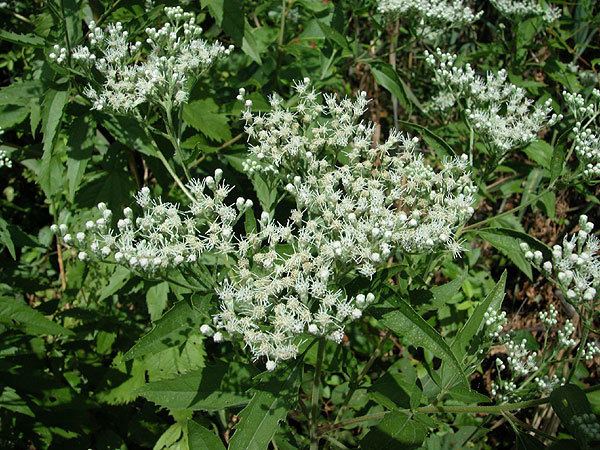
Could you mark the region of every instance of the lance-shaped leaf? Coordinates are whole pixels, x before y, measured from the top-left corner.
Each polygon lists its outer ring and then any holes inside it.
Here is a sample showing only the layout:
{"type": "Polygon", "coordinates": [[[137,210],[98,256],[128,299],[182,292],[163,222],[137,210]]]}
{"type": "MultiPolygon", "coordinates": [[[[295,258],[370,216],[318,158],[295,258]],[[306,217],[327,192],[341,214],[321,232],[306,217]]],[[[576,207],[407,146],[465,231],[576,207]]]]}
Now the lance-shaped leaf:
{"type": "Polygon", "coordinates": [[[266,382],[255,388],[255,392],[250,402],[240,414],[240,420],[229,446],[229,450],[263,450],[268,448],[269,443],[279,428],[279,422],[285,419],[289,410],[296,400],[302,373],[302,358],[298,358],[292,370],[283,370],[266,382]]]}
{"type": "Polygon", "coordinates": [[[246,404],[249,400],[249,396],[245,393],[246,387],[240,382],[240,378],[248,380],[253,373],[249,367],[240,364],[219,362],[208,366],[202,369],[189,372],[172,379],[158,381],[149,383],[138,389],[137,393],[155,404],[174,410],[182,410],[186,409],[193,410],[216,411],[246,404]]]}
{"type": "Polygon", "coordinates": [[[383,325],[402,338],[405,345],[412,345],[417,347],[421,347],[429,351],[434,355],[446,362],[454,369],[455,376],[448,380],[449,384],[457,383],[462,384],[468,384],[466,377],[459,362],[449,346],[438,332],[427,323],[408,303],[401,299],[398,299],[394,306],[394,310],[383,315],[380,320],[383,325]]]}
{"type": "Polygon", "coordinates": [[[10,327],[20,329],[28,334],[37,335],[71,335],[73,332],[48,319],[42,314],[29,306],[24,302],[16,299],[5,297],[0,297],[0,323],[10,327]]]}

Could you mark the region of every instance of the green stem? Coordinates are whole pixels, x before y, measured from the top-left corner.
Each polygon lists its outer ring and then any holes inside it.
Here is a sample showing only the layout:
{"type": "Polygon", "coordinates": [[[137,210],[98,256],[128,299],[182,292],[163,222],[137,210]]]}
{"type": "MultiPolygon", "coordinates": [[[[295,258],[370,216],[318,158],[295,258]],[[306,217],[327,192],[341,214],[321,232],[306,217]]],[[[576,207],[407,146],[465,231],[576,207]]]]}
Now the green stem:
{"type": "Polygon", "coordinates": [[[193,202],[195,202],[194,198],[186,187],[182,181],[177,175],[174,170],[170,165],[160,150],[158,150],[157,155],[159,159],[163,164],[169,173],[176,183],[182,190],[187,197],[193,202]]]}
{"type": "Polygon", "coordinates": [[[388,330],[381,338],[374,352],[372,353],[370,358],[360,372],[354,381],[350,383],[348,392],[346,393],[343,404],[341,405],[335,418],[334,423],[338,422],[341,415],[347,406],[356,390],[357,390],[359,386],[361,381],[375,362],[381,355],[381,351],[390,334],[388,330]]]}
{"type": "Polygon", "coordinates": [[[318,450],[319,438],[317,426],[317,421],[320,414],[321,382],[321,375],[325,346],[325,339],[320,337],[318,344],[317,357],[314,374],[312,389],[311,404],[310,427],[310,442],[311,440],[310,449],[313,450],[318,450]]]}
{"type": "MultiPolygon", "coordinates": [[[[512,403],[489,406],[457,406],[453,405],[447,406],[426,406],[413,409],[399,409],[394,411],[412,413],[434,414],[441,413],[452,413],[456,414],[461,413],[484,414],[502,415],[507,412],[520,410],[549,403],[551,397],[544,397],[542,398],[512,403]]],[[[385,411],[377,413],[371,414],[349,419],[332,424],[323,426],[318,432],[325,433],[332,430],[369,421],[382,420],[389,411],[385,411]]],[[[582,390],[585,392],[592,392],[600,389],[600,385],[596,385],[582,390]]]]}
{"type": "Polygon", "coordinates": [[[60,3],[62,18],[62,20],[64,27],[66,44],[67,48],[67,57],[70,67],[72,49],[70,39],[66,17],[64,5],[64,0],[61,0],[60,3]]]}
{"type": "Polygon", "coordinates": [[[516,207],[509,210],[503,212],[497,215],[464,227],[457,233],[457,236],[471,229],[478,228],[483,225],[493,220],[498,218],[518,211],[529,206],[535,202],[543,196],[547,191],[551,189],[551,185],[543,192],[531,198],[526,202],[516,207]]]}
{"type": "Polygon", "coordinates": [[[570,382],[574,374],[582,356],[586,342],[590,332],[590,328],[586,321],[586,317],[585,310],[581,310],[580,314],[583,331],[582,337],[580,341],[575,359],[575,361],[570,370],[567,378],[566,383],[570,382]]]}
{"type": "Polygon", "coordinates": [[[166,113],[166,122],[167,132],[168,138],[174,148],[176,159],[182,167],[187,180],[189,180],[190,176],[181,152],[180,139],[181,134],[180,129],[176,130],[173,119],[172,108],[170,104],[164,106],[166,113]]]}
{"type": "Polygon", "coordinates": [[[278,42],[279,48],[283,46],[285,27],[286,16],[287,14],[286,8],[288,0],[282,0],[282,6],[281,17],[279,34],[278,38],[278,42]]]}

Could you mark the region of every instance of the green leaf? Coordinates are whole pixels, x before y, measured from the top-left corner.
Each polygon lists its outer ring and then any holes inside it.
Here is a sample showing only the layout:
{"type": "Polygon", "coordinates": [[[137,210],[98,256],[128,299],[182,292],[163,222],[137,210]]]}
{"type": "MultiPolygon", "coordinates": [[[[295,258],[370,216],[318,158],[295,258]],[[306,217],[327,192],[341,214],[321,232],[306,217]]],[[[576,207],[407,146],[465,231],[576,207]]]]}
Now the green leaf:
{"type": "Polygon", "coordinates": [[[0,105],[29,106],[31,99],[39,99],[41,96],[41,82],[37,81],[25,81],[15,82],[7,86],[0,89],[0,105]]]}
{"type": "Polygon", "coordinates": [[[458,379],[449,380],[449,385],[457,381],[461,384],[469,384],[460,364],[451,349],[438,332],[433,328],[407,303],[400,298],[394,305],[395,311],[389,312],[383,315],[381,319],[381,323],[397,335],[403,338],[407,345],[412,345],[419,346],[429,351],[450,365],[454,370],[458,379]]]}
{"type": "Polygon", "coordinates": [[[326,38],[335,43],[339,47],[343,50],[342,54],[351,54],[346,37],[340,33],[330,26],[320,21],[316,22],[326,38]]]}
{"type": "Polygon", "coordinates": [[[408,109],[410,105],[406,95],[404,91],[402,83],[393,67],[388,64],[379,62],[378,64],[371,67],[371,71],[377,83],[383,87],[393,95],[404,109],[408,109]]]}
{"type": "Polygon", "coordinates": [[[43,147],[44,155],[50,152],[54,144],[54,139],[57,133],[69,95],[68,89],[66,90],[58,90],[50,89],[45,93],[42,111],[42,117],[43,147]]]}
{"type": "Polygon", "coordinates": [[[511,234],[517,232],[513,230],[494,229],[490,228],[485,230],[479,230],[478,233],[482,240],[486,241],[506,256],[532,281],[532,270],[530,262],[526,260],[520,246],[521,241],[512,235],[511,234]],[[510,231],[510,234],[505,231],[510,231]]]}
{"type": "Polygon", "coordinates": [[[520,432],[516,432],[516,450],[543,450],[547,447],[540,441],[534,437],[526,433],[520,432]]]}
{"type": "Polygon", "coordinates": [[[31,34],[19,34],[6,30],[0,29],[0,40],[10,42],[16,44],[33,47],[43,47],[45,44],[45,40],[41,37],[31,34]]]}
{"type": "Polygon", "coordinates": [[[418,407],[420,403],[422,395],[422,391],[419,387],[415,379],[410,379],[403,373],[393,373],[387,372],[376,381],[373,385],[368,388],[369,397],[386,408],[391,410],[399,408],[410,409],[418,407]]]}
{"type": "Polygon", "coordinates": [[[242,47],[242,51],[252,58],[257,64],[262,64],[258,49],[258,45],[254,37],[252,29],[245,18],[243,12],[243,3],[239,0],[201,0],[202,7],[208,7],[210,13],[215,19],[217,24],[224,32],[230,36],[237,45],[242,47]]]}
{"type": "Polygon", "coordinates": [[[555,148],[551,161],[550,166],[551,182],[552,182],[559,178],[562,174],[564,167],[565,160],[566,156],[566,151],[564,147],[559,145],[555,148]]]}
{"type": "Polygon", "coordinates": [[[9,386],[3,386],[0,394],[0,408],[2,408],[32,417],[35,417],[35,415],[25,401],[18,394],[14,389],[9,386]]]}
{"type": "Polygon", "coordinates": [[[192,331],[197,330],[202,323],[203,316],[198,307],[202,307],[201,301],[191,299],[189,300],[182,300],[178,302],[159,319],[155,323],[153,329],[141,338],[124,356],[124,360],[128,360],[134,358],[139,358],[149,354],[156,353],[169,348],[181,345],[187,338],[192,331]]]}
{"type": "Polygon", "coordinates": [[[188,440],[190,450],[224,450],[225,448],[221,440],[214,433],[192,420],[187,422],[188,440]]]}
{"type": "Polygon", "coordinates": [[[172,379],[156,381],[145,385],[137,390],[137,394],[158,405],[174,410],[188,409],[193,410],[216,411],[232,407],[240,406],[248,403],[249,398],[240,385],[235,382],[235,378],[242,372],[243,366],[219,362],[199,370],[189,372],[172,379]]]}
{"type": "Polygon", "coordinates": [[[443,139],[429,129],[414,123],[400,120],[399,119],[398,123],[406,128],[418,131],[426,141],[429,146],[433,149],[440,158],[451,156],[455,155],[455,152],[449,144],[443,139]]]}
{"type": "Polygon", "coordinates": [[[277,197],[277,190],[271,187],[267,181],[260,175],[256,173],[251,180],[260,203],[260,204],[264,211],[269,212],[271,211],[277,197]]]}
{"type": "Polygon", "coordinates": [[[556,216],[556,196],[554,192],[548,191],[539,198],[538,202],[542,204],[546,215],[550,218],[554,219],[556,216]]]}
{"type": "Polygon", "coordinates": [[[175,444],[182,438],[183,434],[183,429],[181,423],[178,422],[171,425],[160,437],[154,446],[152,450],[172,449],[177,448],[180,446],[175,447],[175,444]]]}
{"type": "Polygon", "coordinates": [[[69,132],[68,145],[67,175],[69,191],[69,197],[72,202],[79,187],[94,148],[96,129],[95,123],[91,116],[79,116],[73,123],[69,132]]]}
{"type": "Polygon", "coordinates": [[[64,109],[67,102],[69,93],[68,90],[56,90],[50,89],[45,96],[42,111],[43,153],[38,176],[39,183],[42,188],[48,197],[49,197],[61,191],[64,181],[62,176],[63,172],[62,162],[58,154],[54,151],[55,143],[55,138],[60,127],[64,109]]]}
{"type": "Polygon", "coordinates": [[[185,105],[183,111],[183,117],[184,121],[209,138],[218,142],[223,142],[231,139],[231,132],[228,124],[228,120],[226,116],[218,112],[219,109],[214,100],[210,99],[197,100],[185,105]]]}
{"type": "Polygon", "coordinates": [[[560,419],[564,427],[576,438],[579,443],[580,447],[584,449],[589,448],[588,436],[583,432],[582,428],[573,422],[573,417],[585,414],[590,414],[594,418],[591,405],[584,391],[574,384],[567,384],[559,387],[552,391],[550,398],[550,403],[554,411],[560,419]]]}
{"type": "Polygon", "coordinates": [[[73,332],[48,319],[42,314],[29,306],[23,301],[6,297],[0,297],[0,322],[9,327],[19,329],[27,334],[36,335],[72,335],[73,332]]]}
{"type": "Polygon", "coordinates": [[[301,379],[303,362],[299,357],[292,370],[282,370],[279,374],[274,376],[266,383],[255,388],[255,392],[250,402],[239,414],[240,420],[236,427],[236,430],[230,442],[229,450],[262,450],[267,449],[270,441],[280,427],[279,422],[285,419],[289,410],[293,408],[297,400],[297,395],[301,379]]]}
{"type": "Polygon", "coordinates": [[[152,322],[156,321],[162,314],[167,305],[169,289],[169,283],[165,281],[154,285],[147,290],[146,295],[146,301],[148,309],[152,322]]]}
{"type": "Polygon", "coordinates": [[[3,244],[8,250],[13,259],[16,259],[15,247],[10,233],[8,229],[8,223],[0,216],[0,244],[3,244]]]}
{"type": "Polygon", "coordinates": [[[551,165],[552,158],[554,154],[554,149],[551,145],[546,142],[541,140],[538,140],[533,142],[523,149],[523,151],[530,159],[538,164],[542,167],[546,169],[550,169],[551,165]]]}
{"type": "Polygon", "coordinates": [[[427,435],[427,429],[424,424],[405,413],[397,411],[392,411],[385,415],[384,419],[375,427],[370,430],[360,442],[360,448],[365,450],[398,449],[408,450],[419,448],[427,435]]]}
{"type": "Polygon", "coordinates": [[[490,398],[465,386],[456,386],[449,390],[449,396],[455,400],[459,401],[468,405],[471,404],[488,403],[492,402],[490,398]]]}
{"type": "Polygon", "coordinates": [[[110,277],[108,285],[104,286],[99,292],[98,301],[101,301],[113,295],[124,286],[131,277],[131,273],[130,270],[122,266],[116,266],[115,270],[110,277]]]}
{"type": "Polygon", "coordinates": [[[146,155],[155,157],[157,153],[156,145],[152,139],[136,119],[132,117],[116,116],[107,116],[103,118],[102,124],[111,134],[116,140],[130,149],[135,150],[146,155]]]}
{"type": "Polygon", "coordinates": [[[460,361],[467,355],[470,348],[480,348],[477,344],[473,347],[473,341],[483,328],[485,321],[484,315],[488,310],[499,311],[500,307],[505,295],[505,287],[507,275],[507,271],[504,271],[499,281],[489,293],[486,297],[476,308],[467,321],[457,334],[451,345],[451,349],[460,361]]]}

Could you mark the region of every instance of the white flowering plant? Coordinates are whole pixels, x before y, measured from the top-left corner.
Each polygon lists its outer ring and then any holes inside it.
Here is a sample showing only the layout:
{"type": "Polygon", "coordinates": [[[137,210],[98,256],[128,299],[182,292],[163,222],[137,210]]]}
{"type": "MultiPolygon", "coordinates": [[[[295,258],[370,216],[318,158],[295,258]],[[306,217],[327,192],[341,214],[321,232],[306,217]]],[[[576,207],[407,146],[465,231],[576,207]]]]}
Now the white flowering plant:
{"type": "Polygon", "coordinates": [[[600,356],[598,285],[598,141],[597,7],[591,3],[424,1],[209,0],[200,2],[50,0],[0,3],[0,131],[0,448],[303,449],[380,448],[595,448],[600,444],[597,373],[600,356]]]}

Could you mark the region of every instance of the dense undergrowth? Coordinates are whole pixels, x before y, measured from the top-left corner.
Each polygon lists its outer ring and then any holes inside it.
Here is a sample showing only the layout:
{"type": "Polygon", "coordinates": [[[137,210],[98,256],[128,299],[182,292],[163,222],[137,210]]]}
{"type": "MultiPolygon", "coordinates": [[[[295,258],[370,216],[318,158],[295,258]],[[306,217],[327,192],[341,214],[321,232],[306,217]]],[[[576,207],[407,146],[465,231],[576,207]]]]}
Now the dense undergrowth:
{"type": "Polygon", "coordinates": [[[599,224],[600,137],[599,10],[595,1],[494,0],[490,1],[368,0],[213,0],[170,2],[131,0],[8,0],[0,2],[0,404],[0,447],[23,449],[295,449],[599,448],[600,444],[599,336],[600,242],[594,224],[599,224]]]}

